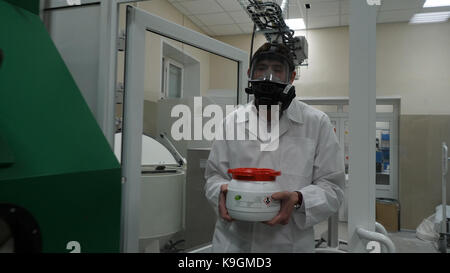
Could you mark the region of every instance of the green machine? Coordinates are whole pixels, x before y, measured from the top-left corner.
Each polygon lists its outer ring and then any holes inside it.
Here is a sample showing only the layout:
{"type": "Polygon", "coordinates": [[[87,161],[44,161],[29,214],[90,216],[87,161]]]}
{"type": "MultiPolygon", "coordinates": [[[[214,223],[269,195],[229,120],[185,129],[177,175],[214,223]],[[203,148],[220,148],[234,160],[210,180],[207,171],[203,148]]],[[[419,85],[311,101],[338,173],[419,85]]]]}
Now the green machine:
{"type": "Polygon", "coordinates": [[[120,252],[121,177],[120,166],[75,83],[39,17],[36,13],[38,1],[28,1],[0,0],[0,247],[8,242],[12,244],[12,252],[120,252]]]}

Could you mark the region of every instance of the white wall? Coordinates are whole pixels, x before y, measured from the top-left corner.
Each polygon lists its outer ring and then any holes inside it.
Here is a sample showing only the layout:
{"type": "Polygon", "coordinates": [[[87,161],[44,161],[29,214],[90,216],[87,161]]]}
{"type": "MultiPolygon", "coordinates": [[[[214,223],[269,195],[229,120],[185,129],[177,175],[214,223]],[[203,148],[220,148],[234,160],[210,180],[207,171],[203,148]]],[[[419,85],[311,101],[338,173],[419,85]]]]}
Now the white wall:
{"type": "MultiPolygon", "coordinates": [[[[190,56],[200,62],[200,90],[199,94],[203,94],[209,89],[210,75],[210,70],[209,63],[210,53],[206,52],[160,36],[152,33],[148,33],[147,38],[147,53],[149,54],[146,58],[146,72],[148,76],[146,85],[145,96],[145,100],[158,101],[161,88],[161,62],[162,56],[161,43],[161,39],[163,39],[175,47],[185,52],[190,56]]],[[[205,34],[201,30],[186,17],[175,8],[166,0],[153,0],[151,1],[138,2],[138,7],[178,24],[189,28],[193,30],[205,34]]]]}
{"type": "MultiPolygon", "coordinates": [[[[211,78],[210,85],[211,89],[229,89],[234,88],[236,91],[237,83],[237,63],[232,61],[227,60],[221,57],[215,56],[210,59],[211,74],[211,78]]],[[[214,38],[250,53],[251,35],[233,35],[229,36],[218,36],[212,38],[214,38]]],[[[265,38],[261,35],[257,35],[254,46],[255,50],[261,45],[265,42],[265,38]]],[[[243,89],[241,92],[245,92],[243,89]]]]}
{"type": "Polygon", "coordinates": [[[297,92],[297,96],[306,97],[325,97],[348,96],[349,84],[349,37],[348,28],[331,28],[308,31],[307,35],[309,46],[309,66],[301,68],[300,79],[294,82],[297,92]]]}
{"type": "MultiPolygon", "coordinates": [[[[401,114],[429,115],[434,114],[450,114],[450,22],[445,23],[416,25],[402,23],[378,24],[377,29],[377,96],[402,96],[401,114]]],[[[349,36],[348,27],[338,27],[310,30],[307,34],[310,58],[308,67],[302,67],[300,80],[295,81],[297,95],[303,97],[348,96],[349,82],[349,36]]],[[[249,52],[251,35],[237,35],[235,36],[219,36],[215,38],[249,52]]],[[[255,49],[265,42],[264,37],[258,35],[255,44],[255,49]]],[[[211,67],[221,67],[217,64],[211,63],[211,67]]]]}
{"type": "MultiPolygon", "coordinates": [[[[429,115],[434,114],[450,114],[450,79],[450,22],[435,24],[411,25],[405,23],[378,24],[377,29],[377,96],[398,96],[402,97],[401,114],[429,115]]],[[[297,95],[303,97],[348,96],[349,82],[349,46],[348,27],[339,27],[310,30],[307,33],[310,58],[308,67],[302,67],[300,79],[294,82],[297,90],[297,95]]],[[[170,41],[175,46],[181,48],[202,63],[201,68],[201,95],[206,93],[208,89],[229,89],[235,86],[237,68],[232,62],[197,49],[170,41]]],[[[152,49],[148,51],[151,56],[146,56],[148,76],[145,99],[154,101],[157,99],[161,80],[159,64],[155,64],[150,60],[159,60],[161,53],[161,48],[160,38],[152,34],[147,37],[152,49]],[[158,72],[151,72],[157,68],[158,72]]],[[[153,0],[146,2],[140,2],[138,6],[174,22],[200,32],[203,32],[165,0],[153,0]]],[[[215,36],[214,38],[246,51],[250,52],[251,35],[215,36]]],[[[254,51],[266,41],[261,34],[255,37],[254,51]]],[[[119,79],[122,75],[121,65],[119,65],[119,79]]]]}
{"type": "MultiPolygon", "coordinates": [[[[200,94],[206,93],[209,88],[210,78],[210,53],[183,44],[167,38],[162,37],[153,33],[148,32],[146,36],[147,55],[143,56],[146,60],[146,79],[144,99],[151,101],[157,101],[160,97],[161,87],[162,45],[161,41],[163,40],[174,46],[200,62],[200,94]]],[[[155,14],[163,18],[201,33],[206,34],[166,0],[152,0],[139,2],[134,5],[145,10],[150,13],[155,14]]],[[[119,53],[118,70],[118,79],[123,81],[123,76],[124,60],[123,53],[119,53]]],[[[125,13],[126,15],[125,4],[120,8],[120,28],[125,30],[125,13]]]]}
{"type": "Polygon", "coordinates": [[[450,22],[445,23],[415,25],[401,24],[394,24],[380,25],[377,33],[379,40],[377,47],[377,95],[381,96],[394,95],[402,95],[402,114],[431,115],[450,114],[450,22]]]}

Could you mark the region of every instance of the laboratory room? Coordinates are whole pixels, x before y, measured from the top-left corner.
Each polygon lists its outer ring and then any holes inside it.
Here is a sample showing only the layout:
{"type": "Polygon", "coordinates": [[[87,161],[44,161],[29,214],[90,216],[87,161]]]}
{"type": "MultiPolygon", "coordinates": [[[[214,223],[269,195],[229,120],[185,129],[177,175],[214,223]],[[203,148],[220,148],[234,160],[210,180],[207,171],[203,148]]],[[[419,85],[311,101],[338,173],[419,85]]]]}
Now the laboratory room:
{"type": "Polygon", "coordinates": [[[450,124],[450,0],[108,0],[0,0],[0,253],[199,253],[447,253],[450,248],[449,166],[450,124]]]}

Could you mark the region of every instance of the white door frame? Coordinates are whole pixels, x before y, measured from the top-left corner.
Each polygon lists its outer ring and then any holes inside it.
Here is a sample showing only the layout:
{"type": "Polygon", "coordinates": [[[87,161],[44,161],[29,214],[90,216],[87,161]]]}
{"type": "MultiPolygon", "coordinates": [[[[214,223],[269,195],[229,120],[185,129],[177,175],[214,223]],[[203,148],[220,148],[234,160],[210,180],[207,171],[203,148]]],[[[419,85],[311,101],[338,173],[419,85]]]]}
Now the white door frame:
{"type": "MultiPolygon", "coordinates": [[[[394,199],[398,200],[398,156],[397,152],[398,148],[398,124],[394,122],[396,119],[394,113],[377,113],[376,118],[376,122],[389,122],[390,126],[390,134],[391,138],[390,143],[390,181],[389,186],[381,185],[376,185],[376,198],[387,198],[394,199]]],[[[344,122],[349,119],[349,113],[333,112],[327,112],[327,114],[332,121],[336,121],[337,129],[337,134],[338,138],[342,151],[344,151],[344,139],[345,137],[344,122]]]]}
{"type": "MultiPolygon", "coordinates": [[[[388,188],[378,185],[376,185],[376,197],[385,198],[399,199],[399,156],[398,152],[399,144],[399,117],[400,113],[401,97],[397,96],[385,97],[380,96],[376,98],[376,105],[388,105],[393,106],[393,112],[380,113],[376,113],[376,122],[382,121],[390,122],[391,128],[390,153],[391,166],[390,183],[390,187],[388,188]],[[384,194],[384,190],[389,190],[389,194],[384,194]]],[[[342,112],[342,107],[349,104],[349,97],[299,97],[297,99],[310,105],[330,105],[337,106],[340,112],[327,112],[326,114],[333,120],[337,121],[337,132],[342,151],[344,151],[344,139],[345,135],[344,128],[344,119],[349,120],[349,112],[342,112]]]]}
{"type": "Polygon", "coordinates": [[[127,6],[127,32],[125,64],[124,120],[123,127],[122,162],[123,175],[125,182],[123,187],[122,206],[123,227],[122,231],[123,239],[122,252],[139,252],[139,216],[141,173],[141,141],[143,122],[143,107],[145,83],[146,78],[145,71],[146,41],[146,32],[149,31],[157,34],[189,45],[232,60],[238,62],[238,76],[237,103],[245,101],[245,93],[241,91],[245,88],[247,81],[248,53],[190,29],[149,13],[137,7],[127,6]]]}

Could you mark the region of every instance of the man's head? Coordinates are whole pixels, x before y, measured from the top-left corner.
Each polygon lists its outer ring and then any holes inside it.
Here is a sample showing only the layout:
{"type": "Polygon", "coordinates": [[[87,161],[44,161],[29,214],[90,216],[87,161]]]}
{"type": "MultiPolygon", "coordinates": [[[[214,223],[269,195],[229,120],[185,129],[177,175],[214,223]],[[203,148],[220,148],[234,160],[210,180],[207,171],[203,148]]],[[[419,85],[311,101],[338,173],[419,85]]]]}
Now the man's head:
{"type": "Polygon", "coordinates": [[[274,82],[285,84],[292,83],[295,78],[295,69],[293,56],[289,48],[283,44],[273,43],[265,43],[253,55],[248,73],[250,81],[260,81],[264,80],[274,82]]]}
{"type": "Polygon", "coordinates": [[[255,95],[255,102],[256,106],[263,105],[279,105],[281,111],[286,110],[295,97],[295,89],[292,85],[296,75],[293,55],[288,47],[282,44],[274,43],[264,43],[255,53],[251,61],[249,71],[248,69],[249,83],[251,84],[251,88],[246,89],[247,93],[255,95]]]}

